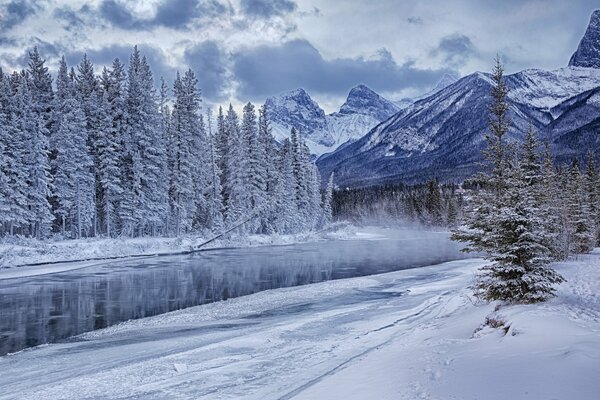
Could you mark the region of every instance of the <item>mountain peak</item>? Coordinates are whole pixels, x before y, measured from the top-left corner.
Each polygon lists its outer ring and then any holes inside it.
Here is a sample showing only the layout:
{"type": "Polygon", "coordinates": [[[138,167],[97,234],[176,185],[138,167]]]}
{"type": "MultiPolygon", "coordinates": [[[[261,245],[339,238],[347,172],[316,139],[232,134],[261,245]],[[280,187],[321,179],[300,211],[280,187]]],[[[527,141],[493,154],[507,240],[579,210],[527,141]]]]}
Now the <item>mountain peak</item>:
{"type": "Polygon", "coordinates": [[[588,27],[576,51],[572,56],[569,62],[569,66],[592,68],[600,68],[600,10],[595,10],[591,15],[588,27]]]}
{"type": "Polygon", "coordinates": [[[390,101],[384,98],[364,84],[359,84],[350,90],[345,103],[341,107],[339,113],[347,115],[350,114],[357,114],[370,115],[381,121],[386,119],[398,111],[398,107],[390,101]]]}

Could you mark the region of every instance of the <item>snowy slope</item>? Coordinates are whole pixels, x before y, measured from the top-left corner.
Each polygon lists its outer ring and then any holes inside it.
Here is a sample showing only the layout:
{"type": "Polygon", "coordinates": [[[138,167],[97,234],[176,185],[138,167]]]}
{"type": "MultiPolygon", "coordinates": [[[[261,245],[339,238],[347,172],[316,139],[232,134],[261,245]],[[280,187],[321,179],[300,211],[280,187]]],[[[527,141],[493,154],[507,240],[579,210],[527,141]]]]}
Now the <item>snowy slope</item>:
{"type": "Polygon", "coordinates": [[[0,358],[0,370],[11,372],[0,374],[0,399],[65,399],[137,398],[152,399],[345,399],[349,400],[480,399],[564,399],[595,400],[600,390],[600,295],[600,252],[556,267],[568,280],[557,290],[558,297],[545,304],[504,307],[494,312],[494,305],[474,304],[467,287],[482,260],[467,260],[374,276],[325,282],[299,287],[273,290],[134,321],[82,335],[78,340],[44,346],[0,358]],[[505,325],[496,329],[481,325],[487,316],[503,321],[505,325]]]}

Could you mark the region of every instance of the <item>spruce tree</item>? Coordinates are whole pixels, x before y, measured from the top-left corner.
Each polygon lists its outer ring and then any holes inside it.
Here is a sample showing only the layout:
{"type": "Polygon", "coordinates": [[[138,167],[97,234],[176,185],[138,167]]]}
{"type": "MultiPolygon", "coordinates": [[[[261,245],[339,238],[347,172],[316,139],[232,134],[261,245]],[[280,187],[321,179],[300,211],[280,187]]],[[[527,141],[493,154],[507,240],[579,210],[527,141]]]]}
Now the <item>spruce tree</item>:
{"type": "Polygon", "coordinates": [[[570,254],[575,254],[586,253],[592,250],[593,246],[594,238],[591,225],[592,219],[589,210],[585,185],[585,180],[581,172],[578,160],[575,160],[572,165],[569,171],[569,183],[567,187],[568,198],[567,209],[567,213],[569,221],[568,230],[570,247],[569,250],[570,254]]]}
{"type": "Polygon", "coordinates": [[[511,124],[507,116],[508,106],[506,98],[508,91],[503,79],[503,67],[498,59],[493,74],[492,102],[490,109],[490,134],[486,135],[488,146],[485,156],[491,167],[490,174],[481,174],[477,177],[483,184],[483,188],[475,194],[465,222],[465,227],[454,232],[453,239],[467,242],[466,250],[483,252],[489,263],[482,268],[473,286],[476,296],[488,301],[497,300],[512,303],[530,303],[544,300],[553,295],[553,285],[562,282],[563,278],[547,266],[550,261],[550,250],[544,245],[545,236],[540,219],[539,200],[535,189],[540,183],[540,175],[534,149],[536,145],[531,131],[522,151],[516,156],[514,147],[505,144],[505,136],[511,124]]]}
{"type": "Polygon", "coordinates": [[[322,219],[321,226],[326,226],[332,222],[333,218],[332,204],[333,200],[334,177],[333,173],[329,176],[328,182],[323,195],[322,214],[322,219]]]}

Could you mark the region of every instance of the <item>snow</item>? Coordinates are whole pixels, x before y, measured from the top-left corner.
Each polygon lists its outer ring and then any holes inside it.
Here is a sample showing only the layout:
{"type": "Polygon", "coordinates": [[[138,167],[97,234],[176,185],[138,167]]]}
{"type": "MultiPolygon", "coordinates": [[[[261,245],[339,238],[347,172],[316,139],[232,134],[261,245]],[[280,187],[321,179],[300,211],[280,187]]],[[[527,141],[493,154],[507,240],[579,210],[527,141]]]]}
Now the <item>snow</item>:
{"type": "Polygon", "coordinates": [[[559,288],[555,299],[541,305],[505,306],[494,312],[495,305],[474,303],[467,288],[482,260],[473,259],[373,276],[325,282],[299,287],[273,290],[125,323],[103,330],[91,332],[71,341],[35,348],[0,358],[0,399],[90,399],[113,398],[176,399],[478,399],[597,399],[600,388],[600,255],[600,250],[555,267],[569,280],[559,288]],[[505,322],[499,329],[481,325],[487,316],[505,322]]]}
{"type": "MultiPolygon", "coordinates": [[[[0,279],[7,279],[66,271],[95,265],[104,264],[114,258],[148,257],[162,254],[184,252],[193,250],[211,237],[189,235],[177,238],[149,237],[112,239],[106,238],[94,238],[74,240],[41,241],[29,238],[5,237],[0,242],[0,279]]],[[[282,245],[328,239],[362,239],[361,232],[377,236],[379,229],[374,227],[359,228],[343,224],[333,224],[327,229],[317,232],[283,235],[285,234],[235,236],[219,239],[203,247],[204,249],[230,247],[246,247],[272,245],[282,245]]]]}
{"type": "Polygon", "coordinates": [[[600,86],[600,70],[592,68],[566,67],[551,71],[547,71],[536,69],[525,70],[507,77],[509,83],[515,82],[516,87],[511,87],[509,94],[510,98],[517,102],[539,108],[548,110],[562,102],[578,94],[595,88],[600,86]]]}

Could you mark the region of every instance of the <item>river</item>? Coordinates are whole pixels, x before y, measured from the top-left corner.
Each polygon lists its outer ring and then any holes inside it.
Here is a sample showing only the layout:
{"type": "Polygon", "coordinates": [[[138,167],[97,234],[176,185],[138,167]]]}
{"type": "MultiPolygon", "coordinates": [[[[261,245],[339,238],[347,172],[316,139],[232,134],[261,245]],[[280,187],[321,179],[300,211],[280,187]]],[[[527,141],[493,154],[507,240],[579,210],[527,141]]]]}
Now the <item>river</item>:
{"type": "Polygon", "coordinates": [[[378,240],[332,240],[281,246],[268,246],[249,248],[220,249],[179,256],[154,257],[142,260],[114,261],[85,268],[52,274],[0,280],[0,356],[37,345],[62,341],[81,333],[110,326],[131,319],[137,319],[270,289],[308,284],[328,280],[369,275],[429,265],[466,257],[459,250],[459,246],[449,240],[448,234],[442,232],[390,231],[378,240]]]}

